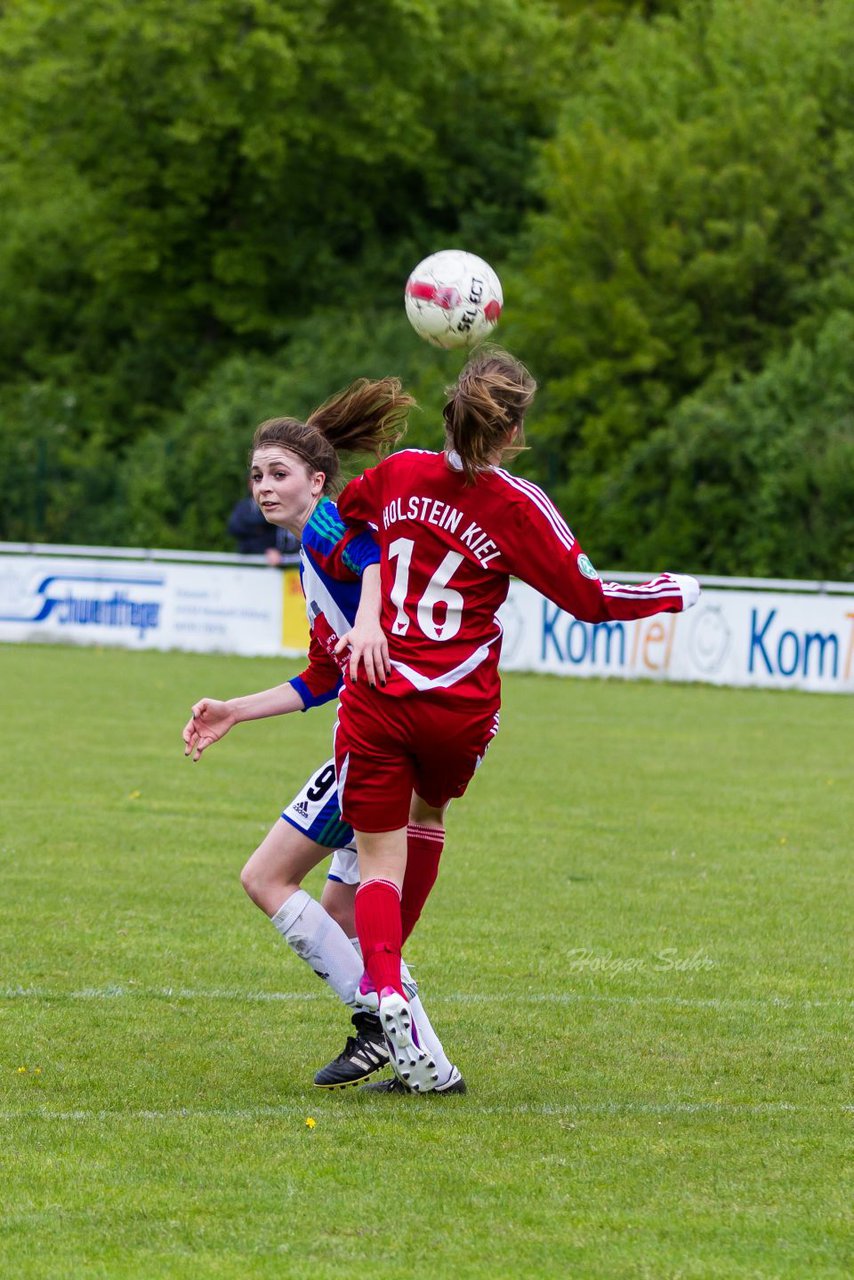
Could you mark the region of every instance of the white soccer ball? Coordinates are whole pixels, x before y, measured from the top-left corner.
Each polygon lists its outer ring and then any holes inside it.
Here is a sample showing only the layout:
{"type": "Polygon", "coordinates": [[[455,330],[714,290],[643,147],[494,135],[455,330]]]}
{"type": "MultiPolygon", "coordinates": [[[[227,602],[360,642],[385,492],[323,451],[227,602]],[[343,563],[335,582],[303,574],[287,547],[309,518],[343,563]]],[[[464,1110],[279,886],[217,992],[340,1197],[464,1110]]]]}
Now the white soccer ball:
{"type": "Polygon", "coordinates": [[[438,347],[453,348],[472,345],[486,338],[497,324],[503,305],[502,287],[497,275],[487,263],[475,255],[459,250],[443,250],[426,257],[412,272],[405,287],[405,306],[408,319],[419,336],[438,347]]]}

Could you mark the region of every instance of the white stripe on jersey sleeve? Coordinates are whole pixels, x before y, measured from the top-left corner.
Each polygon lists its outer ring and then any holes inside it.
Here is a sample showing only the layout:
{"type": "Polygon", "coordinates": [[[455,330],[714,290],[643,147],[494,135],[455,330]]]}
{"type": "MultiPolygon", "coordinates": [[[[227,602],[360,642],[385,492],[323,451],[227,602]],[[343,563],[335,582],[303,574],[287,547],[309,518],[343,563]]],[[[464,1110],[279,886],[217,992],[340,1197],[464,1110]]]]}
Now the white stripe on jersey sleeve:
{"type": "Polygon", "coordinates": [[[302,549],[301,554],[303,570],[303,585],[309,621],[313,625],[312,605],[316,605],[338,637],[342,636],[351,629],[351,624],[343,613],[306,553],[302,549]]]}
{"type": "Polygon", "coordinates": [[[500,468],[495,473],[501,477],[512,487],[516,489],[531,501],[548,520],[560,542],[570,551],[575,541],[574,535],[560,513],[539,487],[500,468]]]}
{"type": "Polygon", "coordinates": [[[603,583],[603,593],[609,597],[629,599],[646,598],[677,594],[679,590],[678,584],[668,575],[662,575],[648,583],[640,584],[625,584],[613,582],[603,583]]]}

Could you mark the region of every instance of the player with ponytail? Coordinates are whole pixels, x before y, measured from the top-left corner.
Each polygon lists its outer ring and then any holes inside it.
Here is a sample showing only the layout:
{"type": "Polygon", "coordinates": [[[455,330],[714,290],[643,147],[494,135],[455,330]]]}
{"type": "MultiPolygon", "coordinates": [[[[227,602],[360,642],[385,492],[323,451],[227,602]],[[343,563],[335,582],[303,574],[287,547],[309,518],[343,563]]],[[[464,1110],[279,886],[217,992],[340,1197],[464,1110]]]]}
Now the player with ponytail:
{"type": "MultiPolygon", "coordinates": [[[[340,454],[381,455],[401,436],[412,401],[394,378],[375,381],[359,380],[315,410],[306,421],[285,417],[269,419],[256,429],[249,458],[253,496],[268,520],[301,538],[300,571],[311,630],[308,667],[298,676],[271,689],[226,701],[204,698],[195,704],[183,732],[186,754],[196,760],[237,723],[311,709],[335,698],[342,683],[341,661],[335,652],[351,641],[353,661],[363,661],[367,683],[384,682],[387,672],[387,644],[379,625],[379,550],[370,532],[347,530],[331,497],[340,483],[340,454]],[[354,634],[357,610],[361,625],[354,634]]],[[[296,953],[322,977],[351,1010],[355,1030],[341,1054],[315,1075],[315,1084],[329,1089],[357,1083],[387,1064],[388,1051],[376,1014],[376,996],[358,989],[364,968],[355,938],[353,900],[358,873],[352,830],[341,819],[333,760],[317,769],[246,863],[240,878],[246,891],[296,953]],[[301,888],[302,878],[332,851],[336,850],[321,903],[301,888]]],[[[464,1084],[429,1024],[415,986],[404,966],[406,989],[425,1034],[436,1084],[448,1092],[464,1092],[464,1084]]]]}
{"type": "Polygon", "coordinates": [[[432,877],[407,858],[407,827],[414,819],[422,831],[439,831],[448,801],[463,794],[497,728],[500,697],[498,668],[502,631],[496,613],[507,596],[511,574],[522,579],[576,618],[591,623],[636,619],[689,608],[700,595],[696,579],[667,573],[640,585],[603,582],[558,510],[539,487],[502,469],[501,462],[523,448],[525,415],[534,399],[537,384],[523,364],[499,348],[476,352],[451,390],[444,412],[446,440],[444,451],[402,450],[350,482],[337,500],[339,512],[354,528],[372,527],[381,551],[382,623],[389,642],[390,676],[377,688],[345,677],[336,736],[336,760],[343,817],[356,831],[361,877],[354,915],[369,980],[379,995],[379,1010],[400,1087],[426,1092],[436,1087],[430,1054],[399,976],[400,949],[432,886],[432,877]]]}

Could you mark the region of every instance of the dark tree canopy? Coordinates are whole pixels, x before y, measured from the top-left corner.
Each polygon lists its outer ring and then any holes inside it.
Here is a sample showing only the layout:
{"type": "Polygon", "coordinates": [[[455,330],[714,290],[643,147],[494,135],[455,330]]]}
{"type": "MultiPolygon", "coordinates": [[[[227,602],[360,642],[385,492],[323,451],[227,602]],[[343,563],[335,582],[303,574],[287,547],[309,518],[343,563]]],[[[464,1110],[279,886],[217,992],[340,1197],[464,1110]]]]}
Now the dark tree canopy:
{"type": "Polygon", "coordinates": [[[224,519],[241,490],[246,446],[255,422],[275,412],[304,412],[357,374],[401,374],[425,407],[413,420],[412,438],[436,444],[443,385],[455,376],[461,356],[437,353],[414,337],[402,315],[401,287],[413,263],[437,248],[458,244],[488,258],[503,277],[508,308],[498,336],[532,364],[542,388],[528,427],[533,448],[521,464],[555,495],[599,561],[630,567],[848,577],[854,572],[851,368],[854,144],[854,9],[849,0],[686,0],[676,3],[498,0],[485,11],[475,0],[199,0],[179,7],[161,0],[10,0],[0,12],[0,538],[228,547],[224,519]]]}

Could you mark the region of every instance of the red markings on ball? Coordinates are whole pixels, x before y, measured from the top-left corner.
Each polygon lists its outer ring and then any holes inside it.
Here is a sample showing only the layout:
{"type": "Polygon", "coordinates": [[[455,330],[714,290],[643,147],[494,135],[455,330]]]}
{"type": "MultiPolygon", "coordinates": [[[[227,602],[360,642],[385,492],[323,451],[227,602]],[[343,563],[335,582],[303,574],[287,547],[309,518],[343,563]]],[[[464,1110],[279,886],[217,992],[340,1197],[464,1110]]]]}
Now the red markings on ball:
{"type": "Polygon", "coordinates": [[[433,303],[444,310],[450,310],[459,305],[462,300],[461,295],[455,287],[439,287],[427,281],[410,280],[407,284],[406,289],[407,295],[417,300],[433,303]]]}

